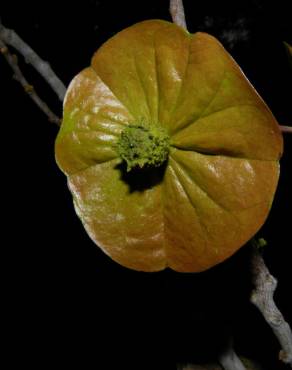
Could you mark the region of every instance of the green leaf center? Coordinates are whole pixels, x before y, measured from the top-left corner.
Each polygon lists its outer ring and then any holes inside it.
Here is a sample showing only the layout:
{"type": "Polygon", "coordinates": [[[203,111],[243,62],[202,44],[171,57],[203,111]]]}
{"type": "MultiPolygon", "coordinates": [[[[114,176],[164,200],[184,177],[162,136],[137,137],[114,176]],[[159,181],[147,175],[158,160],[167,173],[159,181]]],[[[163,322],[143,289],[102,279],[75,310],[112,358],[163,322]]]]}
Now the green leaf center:
{"type": "Polygon", "coordinates": [[[151,125],[148,127],[129,125],[122,132],[117,145],[117,150],[120,158],[126,162],[127,166],[127,172],[134,168],[153,167],[159,167],[167,160],[170,146],[170,140],[166,130],[156,125],[151,125]]]}

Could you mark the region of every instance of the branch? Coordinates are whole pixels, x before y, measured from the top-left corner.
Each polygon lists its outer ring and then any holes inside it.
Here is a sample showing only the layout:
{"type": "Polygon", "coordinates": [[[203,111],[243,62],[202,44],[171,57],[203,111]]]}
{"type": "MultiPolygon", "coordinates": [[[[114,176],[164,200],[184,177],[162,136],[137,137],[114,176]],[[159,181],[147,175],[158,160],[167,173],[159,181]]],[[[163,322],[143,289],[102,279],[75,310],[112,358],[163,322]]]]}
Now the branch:
{"type": "Polygon", "coordinates": [[[183,2],[182,0],[170,0],[170,7],[169,9],[173,22],[174,23],[183,28],[187,31],[187,27],[185,17],[183,2]]]}
{"type": "Polygon", "coordinates": [[[288,133],[292,134],[292,126],[288,126],[280,125],[280,129],[282,133],[288,133]]]}
{"type": "Polygon", "coordinates": [[[55,115],[50,109],[45,102],[41,100],[37,93],[35,91],[32,85],[29,84],[22,73],[18,65],[16,56],[11,54],[8,49],[5,43],[0,39],[0,51],[14,72],[14,76],[17,81],[23,86],[24,90],[36,104],[47,116],[50,122],[52,122],[60,126],[60,118],[55,115]]]}
{"type": "Polygon", "coordinates": [[[260,245],[258,241],[253,240],[252,244],[253,246],[252,266],[253,282],[255,287],[251,296],[251,301],[259,310],[264,317],[266,321],[273,331],[279,342],[282,348],[280,352],[279,357],[285,364],[289,364],[292,368],[292,333],[288,323],[285,321],[283,316],[275,304],[273,296],[277,286],[277,281],[270,273],[259,250],[260,245]]]}
{"type": "Polygon", "coordinates": [[[48,63],[44,61],[33,51],[31,47],[27,44],[19,37],[15,31],[7,28],[3,25],[0,18],[0,39],[7,45],[11,46],[15,49],[24,57],[26,62],[32,65],[46,81],[57,95],[62,102],[65,96],[66,88],[62,82],[56,75],[48,63]]]}
{"type": "Polygon", "coordinates": [[[235,352],[233,348],[232,341],[233,343],[232,339],[230,339],[228,344],[221,354],[219,355],[218,360],[224,370],[246,370],[246,367],[245,367],[240,359],[235,352]]]}

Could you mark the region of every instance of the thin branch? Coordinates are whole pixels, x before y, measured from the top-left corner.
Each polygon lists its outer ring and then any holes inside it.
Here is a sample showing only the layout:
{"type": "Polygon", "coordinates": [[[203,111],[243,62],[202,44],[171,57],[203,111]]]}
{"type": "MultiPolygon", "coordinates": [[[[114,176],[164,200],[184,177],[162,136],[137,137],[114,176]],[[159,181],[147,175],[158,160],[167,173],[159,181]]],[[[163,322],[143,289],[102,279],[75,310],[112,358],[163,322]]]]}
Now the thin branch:
{"type": "Polygon", "coordinates": [[[232,337],[226,347],[220,355],[219,354],[218,360],[224,370],[246,370],[246,367],[245,367],[240,359],[235,352],[233,348],[233,342],[232,337]]]}
{"type": "Polygon", "coordinates": [[[18,65],[16,56],[11,54],[8,49],[5,43],[0,39],[0,51],[12,69],[14,73],[14,78],[23,86],[24,90],[36,104],[47,116],[50,122],[54,123],[60,126],[60,118],[55,115],[50,109],[47,105],[38,95],[35,91],[32,85],[28,83],[28,82],[22,73],[18,65]]]}
{"type": "Polygon", "coordinates": [[[58,78],[48,63],[44,61],[33,51],[31,47],[27,44],[19,37],[15,31],[7,28],[2,24],[0,18],[0,39],[7,45],[11,46],[15,49],[24,57],[26,62],[32,65],[46,81],[57,95],[62,102],[66,93],[66,88],[62,81],[58,78]]]}
{"type": "Polygon", "coordinates": [[[282,133],[288,133],[292,134],[292,126],[288,126],[280,125],[280,129],[282,133]]]}
{"type": "Polygon", "coordinates": [[[183,2],[182,0],[170,0],[170,7],[169,9],[173,22],[174,23],[183,28],[187,31],[187,27],[185,17],[183,2]]]}
{"type": "Polygon", "coordinates": [[[257,241],[253,240],[252,272],[253,276],[254,289],[251,296],[251,301],[259,310],[273,331],[279,342],[282,349],[280,352],[279,357],[285,364],[289,364],[292,368],[292,333],[288,323],[284,319],[282,314],[277,307],[273,299],[273,296],[277,286],[277,281],[270,273],[259,250],[259,245],[257,241]]]}

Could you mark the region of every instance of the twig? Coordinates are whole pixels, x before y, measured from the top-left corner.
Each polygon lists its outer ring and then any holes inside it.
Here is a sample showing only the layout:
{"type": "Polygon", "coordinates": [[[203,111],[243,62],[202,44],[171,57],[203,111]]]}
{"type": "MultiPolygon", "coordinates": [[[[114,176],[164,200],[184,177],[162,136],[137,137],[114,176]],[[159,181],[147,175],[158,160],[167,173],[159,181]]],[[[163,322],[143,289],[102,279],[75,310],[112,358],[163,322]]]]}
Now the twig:
{"type": "Polygon", "coordinates": [[[19,37],[15,31],[7,28],[3,25],[0,18],[0,39],[7,45],[11,46],[15,49],[24,57],[26,62],[32,65],[46,81],[57,95],[62,102],[65,96],[66,88],[62,82],[56,75],[48,63],[44,61],[33,51],[31,47],[27,44],[19,37]]]}
{"type": "Polygon", "coordinates": [[[50,122],[52,122],[60,126],[60,118],[55,115],[50,109],[45,102],[41,100],[41,99],[35,91],[32,85],[30,85],[22,73],[18,65],[16,56],[11,54],[8,49],[5,43],[0,39],[0,51],[14,72],[14,76],[17,81],[22,85],[25,91],[36,104],[47,116],[50,122]]]}
{"type": "Polygon", "coordinates": [[[170,7],[169,9],[173,22],[179,26],[180,26],[186,30],[187,30],[187,27],[185,17],[183,2],[182,0],[170,0],[170,7]]]}
{"type": "Polygon", "coordinates": [[[218,359],[219,362],[224,369],[225,370],[246,370],[246,367],[245,367],[240,359],[235,352],[233,348],[233,341],[231,337],[226,347],[219,356],[218,359]]]}
{"type": "Polygon", "coordinates": [[[277,281],[270,273],[259,250],[259,246],[257,241],[253,240],[252,270],[254,287],[251,297],[251,302],[257,307],[276,336],[282,348],[278,357],[286,364],[289,364],[292,368],[292,333],[288,323],[285,321],[283,316],[275,304],[273,296],[277,286],[277,281]]]}
{"type": "Polygon", "coordinates": [[[280,125],[280,128],[281,132],[285,133],[289,133],[292,134],[292,126],[288,126],[280,125]]]}

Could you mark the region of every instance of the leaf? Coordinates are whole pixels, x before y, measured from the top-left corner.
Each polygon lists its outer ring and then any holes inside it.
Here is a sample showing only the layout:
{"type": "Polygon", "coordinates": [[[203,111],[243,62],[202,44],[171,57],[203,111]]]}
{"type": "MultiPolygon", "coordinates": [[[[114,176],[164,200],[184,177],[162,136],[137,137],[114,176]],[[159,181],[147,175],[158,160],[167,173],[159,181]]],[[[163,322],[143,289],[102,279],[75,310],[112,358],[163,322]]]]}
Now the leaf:
{"type": "Polygon", "coordinates": [[[215,38],[205,33],[190,34],[174,24],[157,20],[152,20],[139,23],[122,31],[107,41],[94,55],[91,65],[75,77],[68,88],[64,104],[64,118],[56,143],[56,158],[59,166],[67,176],[76,211],[93,241],[115,261],[129,268],[145,271],[157,271],[168,267],[181,272],[197,272],[205,270],[223,261],[234,253],[258,231],[269,213],[279,177],[279,159],[282,153],[282,136],[275,118],[231,57],[215,38]],[[170,138],[168,161],[159,167],[136,169],[127,172],[125,164],[119,156],[117,148],[120,138],[126,127],[141,127],[145,131],[152,125],[163,128],[170,138]]]}

